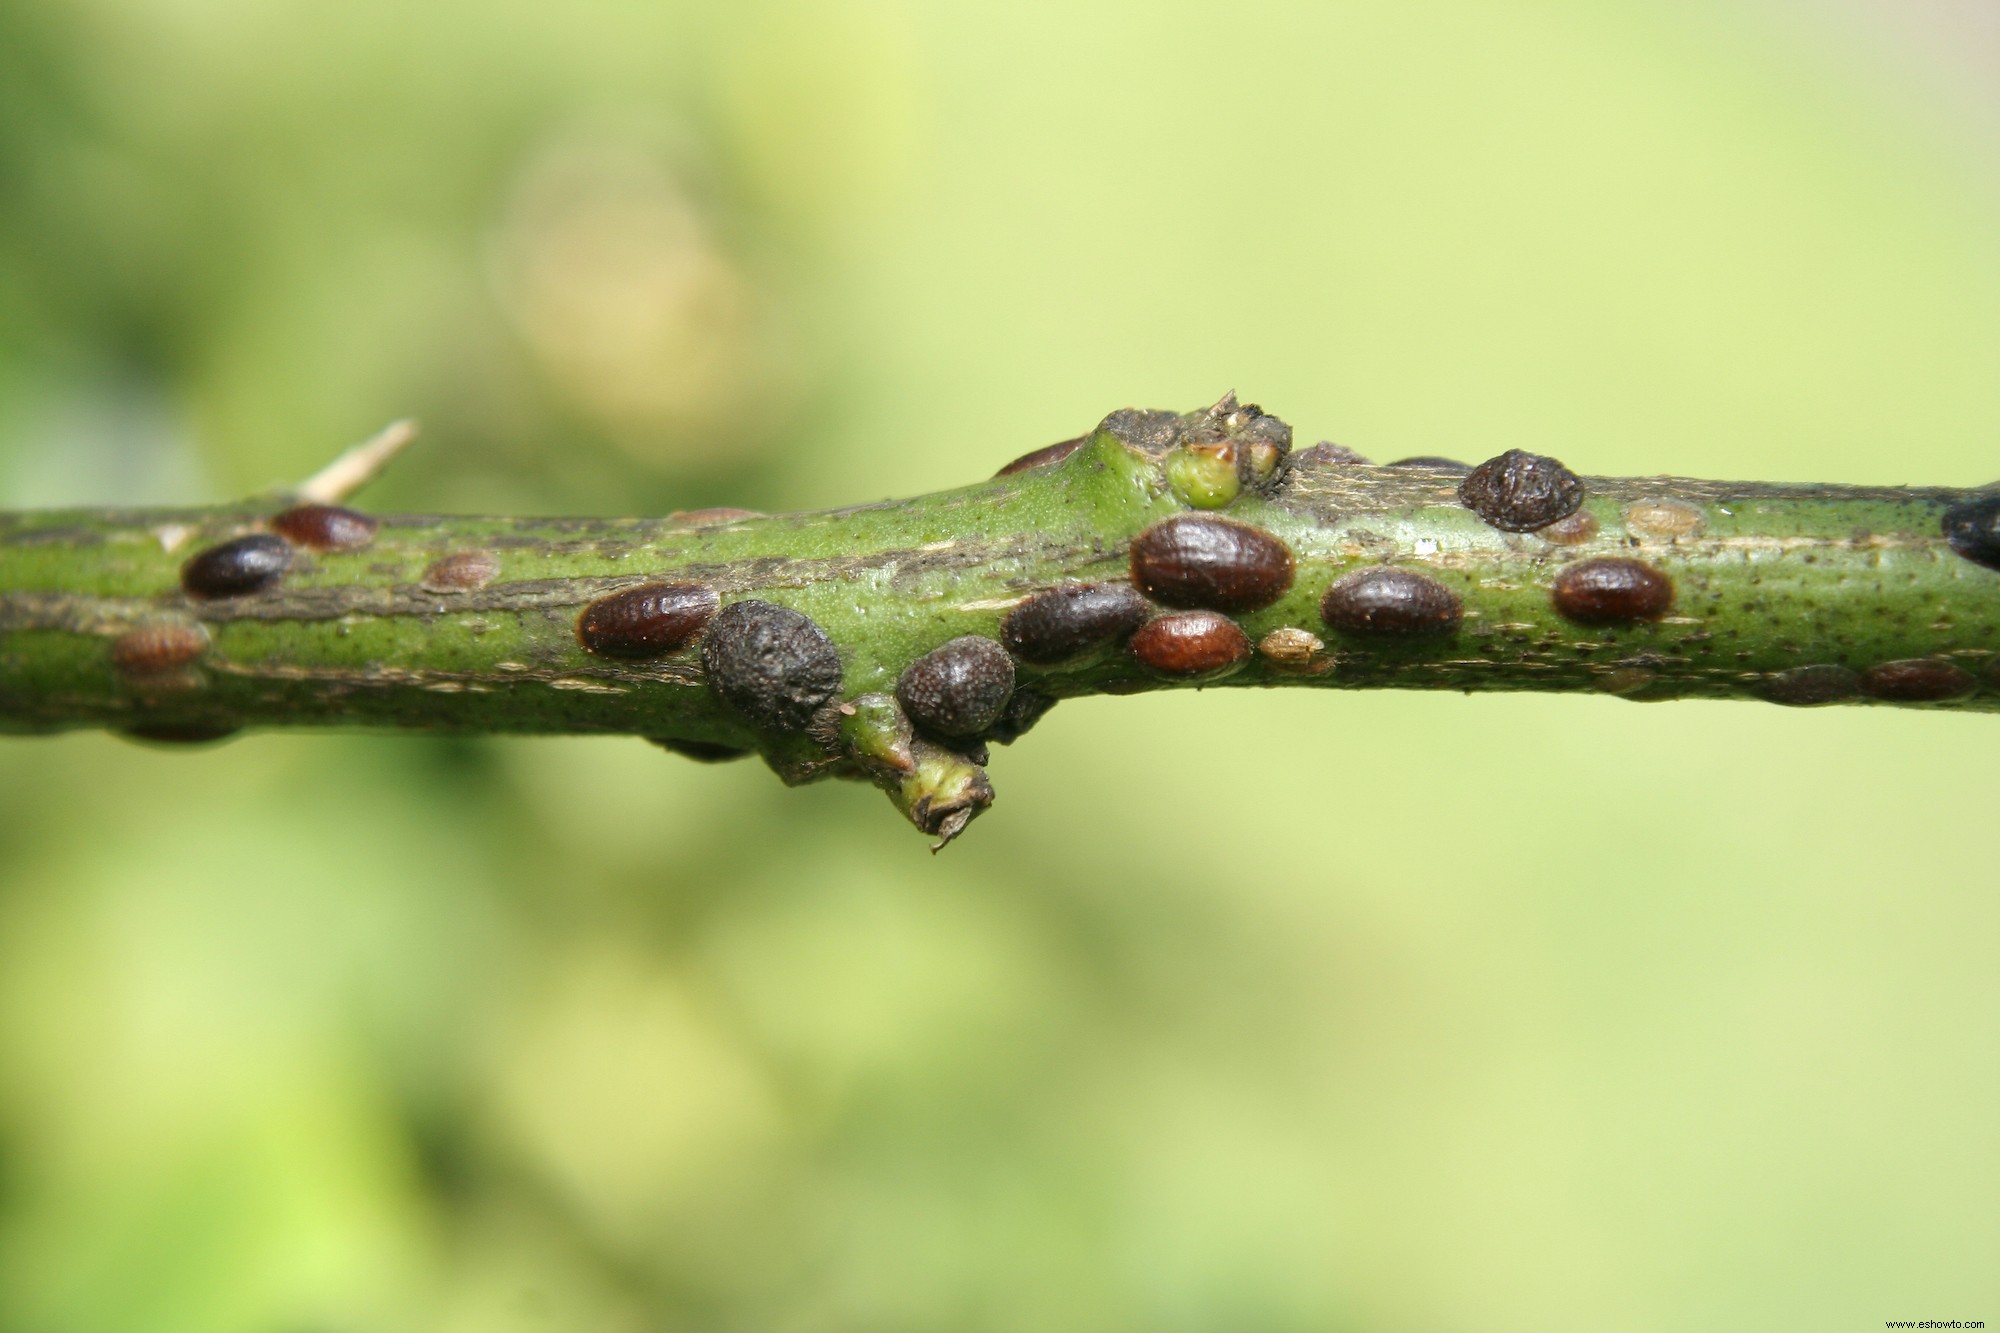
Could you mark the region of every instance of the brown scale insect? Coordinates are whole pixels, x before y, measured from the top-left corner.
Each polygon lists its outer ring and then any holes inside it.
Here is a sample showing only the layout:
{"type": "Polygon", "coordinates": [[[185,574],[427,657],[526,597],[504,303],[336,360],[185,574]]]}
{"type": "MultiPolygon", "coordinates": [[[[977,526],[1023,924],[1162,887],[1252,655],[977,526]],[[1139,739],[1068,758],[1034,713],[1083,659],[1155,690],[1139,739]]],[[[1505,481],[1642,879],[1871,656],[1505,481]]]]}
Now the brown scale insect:
{"type": "Polygon", "coordinates": [[[715,763],[728,762],[748,757],[752,751],[738,747],[718,743],[674,738],[648,738],[651,743],[669,751],[702,763],[715,763]]]}
{"type": "Polygon", "coordinates": [[[631,659],[652,658],[677,651],[693,640],[716,614],[720,604],[717,594],[706,586],[691,584],[649,584],[614,592],[588,605],[579,616],[575,632],[584,649],[600,656],[631,659]]]}
{"type": "Polygon", "coordinates": [[[1273,603],[1290,588],[1295,570],[1290,549],[1276,537],[1244,524],[1204,514],[1185,514],[1168,518],[1143,531],[1132,543],[1130,561],[1133,582],[1143,593],[1168,606],[1238,612],[1253,610],[1273,603]]]}
{"type": "Polygon", "coordinates": [[[1899,702],[1933,702],[1959,697],[1975,688],[1976,680],[1970,673],[1954,664],[1936,659],[1904,659],[1879,664],[1862,673],[1859,680],[1860,690],[1871,698],[1899,702]]]}
{"type": "Polygon", "coordinates": [[[1022,661],[1038,665],[1059,663],[1112,640],[1124,638],[1144,622],[1150,611],[1141,593],[1125,582],[1059,586],[1026,598],[1009,612],[1001,624],[1001,638],[1006,648],[1022,661]]]}
{"type": "Polygon", "coordinates": [[[2000,570],[2000,494],[1982,496],[1948,508],[1942,518],[1942,531],[1948,543],[1957,554],[1984,567],[2000,570]]]}
{"type": "Polygon", "coordinates": [[[203,656],[209,646],[209,635],[200,625],[174,624],[145,625],[128,631],[114,640],[110,649],[111,661],[116,670],[129,677],[147,677],[159,675],[192,664],[203,656]]]}
{"type": "Polygon", "coordinates": [[[1644,540],[1659,542],[1672,542],[1699,535],[1707,522],[1701,508],[1672,498],[1652,498],[1639,500],[1627,505],[1623,512],[1623,521],[1629,533],[1644,540]]]}
{"type": "Polygon", "coordinates": [[[1029,688],[1016,688],[1001,716],[987,733],[989,739],[1002,744],[1010,744],[1028,732],[1058,701],[1053,697],[1029,688]]]}
{"type": "Polygon", "coordinates": [[[483,550],[470,550],[447,555],[432,563],[424,572],[419,581],[419,588],[436,593],[459,593],[473,591],[488,585],[500,572],[500,563],[493,553],[483,550]]]}
{"type": "Polygon", "coordinates": [[[1192,677],[1224,674],[1241,666],[1251,658],[1253,649],[1248,637],[1235,622],[1216,612],[1203,610],[1172,613],[1152,619],[1133,635],[1129,648],[1141,665],[1166,675],[1192,677]]]}
{"type": "Polygon", "coordinates": [[[1634,559],[1607,557],[1581,561],[1564,567],[1556,577],[1551,594],[1554,607],[1564,617],[1580,624],[1611,625],[1658,619],[1673,605],[1674,585],[1668,575],[1634,559]]]}
{"type": "Polygon", "coordinates": [[[1430,575],[1411,570],[1384,566],[1353,572],[1336,581],[1320,601],[1321,619],[1333,630],[1353,635],[1427,636],[1451,634],[1459,627],[1463,614],[1462,601],[1452,590],[1430,575]]]}
{"type": "Polygon", "coordinates": [[[943,737],[973,737],[985,732],[1001,719],[1016,682],[1013,661],[1001,644],[982,636],[970,635],[952,639],[914,662],[899,676],[895,697],[913,723],[924,730],[943,737]]]}
{"type": "Polygon", "coordinates": [[[1350,448],[1329,441],[1321,441],[1291,456],[1292,467],[1368,465],[1369,459],[1350,448]]]}
{"type": "Polygon", "coordinates": [[[1617,666],[1594,678],[1596,687],[1603,692],[1622,697],[1629,697],[1651,686],[1657,680],[1657,673],[1650,668],[1634,666],[1617,666]]]}
{"type": "Polygon", "coordinates": [[[1067,440],[1031,451],[1009,462],[996,473],[996,477],[1012,475],[1019,472],[1061,461],[1081,447],[1090,438],[1086,435],[1067,440]]]}
{"type": "Polygon", "coordinates": [[[1534,535],[1553,544],[1566,546],[1586,544],[1598,535],[1600,526],[1596,518],[1587,510],[1578,509],[1575,513],[1536,530],[1534,535]]]}
{"type": "Polygon", "coordinates": [[[1319,637],[1299,627],[1283,626],[1269,632],[1256,644],[1256,650],[1272,668],[1291,674],[1322,674],[1333,666],[1333,661],[1323,655],[1325,644],[1319,637]]]}
{"type": "Polygon", "coordinates": [[[1861,680],[1855,672],[1838,664],[1824,663],[1792,668],[1775,673],[1760,686],[1759,693],[1769,701],[1789,706],[1810,707],[1834,703],[1854,698],[1861,693],[1861,680]]]}
{"type": "MultiPolygon", "coordinates": [[[[1171,447],[1186,436],[1187,428],[1181,414],[1169,411],[1126,408],[1108,414],[1096,429],[1144,452],[1156,455],[1171,447]]],[[[1215,416],[1213,407],[1206,415],[1215,416]]]]}
{"type": "Polygon", "coordinates": [[[724,607],[712,620],[702,642],[701,657],[712,684],[723,699],[754,724],[772,731],[793,732],[804,730],[815,710],[839,690],[844,672],[837,648],[817,623],[797,610],[750,598],[724,607]]]}
{"type": "Polygon", "coordinates": [[[273,516],[269,524],[276,533],[297,546],[323,551],[359,550],[373,541],[379,526],[374,518],[340,506],[320,504],[309,504],[291,508],[273,516]]]}
{"type": "Polygon", "coordinates": [[[189,596],[201,599],[214,599],[257,592],[279,582],[293,560],[293,547],[281,537],[260,533],[237,538],[202,550],[183,564],[180,574],[181,585],[189,596]]]}
{"type": "Polygon", "coordinates": [[[1458,489],[1459,500],[1492,527],[1508,532],[1528,532],[1545,527],[1575,512],[1582,503],[1584,489],[1581,480],[1558,460],[1516,449],[1508,451],[1477,466],[1467,474],[1458,489]]]}
{"type": "Polygon", "coordinates": [[[1440,456],[1413,456],[1391,461],[1386,466],[1401,468],[1418,468],[1462,474],[1469,473],[1472,469],[1470,465],[1458,460],[1440,456]]]}

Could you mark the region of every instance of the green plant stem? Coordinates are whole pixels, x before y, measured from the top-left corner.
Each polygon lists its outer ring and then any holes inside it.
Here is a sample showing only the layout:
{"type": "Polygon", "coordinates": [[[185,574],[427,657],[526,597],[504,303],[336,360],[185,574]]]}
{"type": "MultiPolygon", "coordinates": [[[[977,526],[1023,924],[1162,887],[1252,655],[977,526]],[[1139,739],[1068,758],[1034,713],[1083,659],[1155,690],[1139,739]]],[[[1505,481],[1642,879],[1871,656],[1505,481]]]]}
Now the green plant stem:
{"type": "MultiPolygon", "coordinates": [[[[0,514],[0,728],[23,733],[90,726],[196,736],[247,727],[337,725],[465,733],[625,733],[761,751],[788,780],[875,772],[826,728],[789,736],[764,733],[718,700],[694,646],[651,661],[598,658],[579,645],[576,617],[593,599],[646,581],[705,584],[726,603],[754,596],[810,615],[840,649],[844,674],[837,702],[891,692],[908,663],[958,635],[997,636],[1002,616],[1026,595],[1068,582],[1124,580],[1132,537],[1165,516],[1189,512],[1167,480],[1176,445],[1159,414],[1119,414],[1067,458],[952,491],[845,509],[691,524],[670,519],[571,519],[388,515],[365,550],[300,554],[277,586],[247,595],[197,601],[182,592],[178,572],[192,553],[260,528],[284,500],[182,510],[75,510],[0,514]],[[200,626],[210,640],[198,663],[140,676],[114,667],[111,645],[122,633],[158,623],[200,626]],[[424,575],[436,561],[475,550],[492,554],[498,574],[479,588],[435,591],[424,575]]],[[[1952,490],[1729,483],[1670,478],[1585,478],[1584,511],[1596,534],[1573,545],[1493,528],[1458,500],[1459,475],[1443,469],[1354,465],[1309,450],[1269,486],[1245,488],[1224,513],[1289,545],[1297,576],[1276,602],[1234,617],[1253,642],[1290,627],[1321,640],[1321,651],[1257,657],[1214,685],[1604,691],[1639,699],[1768,698],[1797,667],[1832,667],[1859,674],[1890,660],[1925,659],[1958,664],[1977,684],[1961,696],[1923,707],[2000,710],[2000,573],[1962,557],[1940,535],[1941,514],[1980,493],[1952,490]],[[1428,573],[1463,600],[1463,624],[1444,637],[1343,637],[1320,620],[1319,600],[1338,576],[1380,563],[1428,573]],[[1551,603],[1553,576],[1578,558],[1636,558],[1673,579],[1674,606],[1660,619],[1609,627],[1572,624],[1551,603]]],[[[1055,699],[1189,686],[1149,671],[1117,643],[1052,668],[1019,666],[1019,685],[1055,699]]]]}

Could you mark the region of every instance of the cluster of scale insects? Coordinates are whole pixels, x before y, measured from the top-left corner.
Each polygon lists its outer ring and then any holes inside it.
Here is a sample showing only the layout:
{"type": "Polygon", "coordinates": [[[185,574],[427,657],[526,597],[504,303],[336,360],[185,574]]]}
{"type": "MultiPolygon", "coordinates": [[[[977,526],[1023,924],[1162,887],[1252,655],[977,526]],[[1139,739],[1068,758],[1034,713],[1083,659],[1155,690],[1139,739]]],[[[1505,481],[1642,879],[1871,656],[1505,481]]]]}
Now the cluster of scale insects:
{"type": "MultiPolygon", "coordinates": [[[[1120,643],[1134,663],[1161,678],[1200,682],[1226,676],[1261,651],[1276,669],[1303,669],[1322,661],[1319,636],[1298,626],[1276,629],[1255,645],[1232,616],[1268,607],[1291,590],[1294,558],[1284,541],[1256,527],[1205,511],[1165,517],[1139,533],[1129,545],[1129,581],[1064,584],[1030,594],[1007,612],[996,639],[978,635],[955,637],[908,665],[897,682],[894,702],[918,732],[983,760],[983,740],[1013,740],[1055,701],[1017,683],[1016,667],[1053,668],[1120,643]]],[[[809,732],[843,687],[841,653],[822,627],[797,610],[754,598],[724,604],[714,589],[695,583],[654,583],[623,589],[586,605],[575,626],[584,649],[605,658],[653,660],[697,643],[707,679],[721,701],[756,729],[781,735],[809,732]]],[[[1442,458],[1411,458],[1392,465],[1459,474],[1459,501],[1498,531],[1535,533],[1557,544],[1580,544],[1596,534],[1580,478],[1555,459],[1513,449],[1473,468],[1442,458]]],[[[271,517],[268,531],[239,537],[199,551],[182,566],[181,587],[196,601],[256,593],[279,583],[297,550],[346,551],[366,547],[376,535],[376,520],[339,506],[312,503],[271,517]]],[[[1325,629],[1352,641],[1412,640],[1453,635],[1465,614],[1458,593],[1424,572],[1382,564],[1342,575],[1327,588],[1317,607],[1325,629]]],[[[1580,626],[1617,626],[1658,620],[1672,609],[1676,590],[1668,574],[1636,558],[1604,557],[1575,561],[1560,569],[1549,591],[1555,613],[1580,626]]],[[[1950,699],[1975,688],[1970,674],[1950,663],[1925,659],[1880,664],[1863,673],[1827,663],[1776,673],[1765,686],[1767,699],[1813,705],[1861,695],[1910,703],[1950,699]]],[[[112,663],[129,678],[154,679],[197,662],[209,640],[200,624],[156,624],[127,631],[112,644],[112,663]]],[[[1954,505],[1943,517],[1943,535],[1959,556],[2000,570],[2000,494],[1954,505]]],[[[444,557],[428,569],[419,585],[439,592],[481,587],[499,572],[491,553],[470,551],[444,557]]],[[[1083,444],[1080,438],[1030,453],[1001,470],[1003,475],[1058,463],[1083,444]]],[[[660,743],[700,759],[734,758],[746,751],[704,742],[665,740],[660,743]]],[[[1335,446],[1321,445],[1290,461],[1359,462],[1335,446]]],[[[140,727],[134,731],[164,739],[204,739],[140,727]]]]}
{"type": "MultiPolygon", "coordinates": [[[[1144,529],[1130,543],[1128,581],[1061,584],[1024,597],[1002,618],[997,639],[975,634],[953,638],[909,664],[897,681],[894,701],[922,734],[978,753],[983,739],[1014,739],[1055,702],[1048,695],[1017,685],[1017,667],[1054,668],[1120,643],[1136,665],[1165,679],[1217,680],[1247,663],[1260,650],[1281,669],[1315,660],[1324,644],[1299,627],[1280,628],[1254,644],[1233,616],[1271,606],[1291,589],[1296,572],[1292,552],[1281,539],[1256,527],[1208,512],[1172,515],[1144,529]]],[[[841,663],[835,644],[815,622],[796,610],[753,599],[722,606],[713,589],[677,582],[629,588],[591,603],[577,621],[579,641],[591,652],[610,657],[653,657],[677,651],[700,638],[703,664],[718,695],[754,725],[775,732],[804,732],[841,688],[841,663]]],[[[1513,449],[1472,469],[1447,459],[1421,458],[1394,464],[1464,474],[1456,493],[1463,504],[1496,530],[1537,533],[1560,545],[1587,541],[1597,525],[1582,509],[1584,483],[1558,460],[1513,449]]],[[[1352,640],[1438,638],[1456,633],[1465,615],[1459,594],[1426,573],[1384,564],[1336,578],[1318,602],[1326,629],[1352,640]]],[[[1579,626],[1618,626],[1658,620],[1672,609],[1675,591],[1670,575],[1636,558],[1602,557],[1570,562],[1553,579],[1549,599],[1555,612],[1579,626]]],[[[1861,674],[1833,665],[1800,668],[1774,678],[1769,697],[1786,703],[1819,703],[1860,694],[1905,702],[1949,699],[1974,687],[1970,675],[1952,664],[1927,659],[1883,664],[1861,674]]],[[[1950,511],[1944,525],[1955,549],[1974,560],[2000,568],[2000,499],[1982,499],[1950,511]]],[[[1036,451],[1002,468],[1001,476],[1059,463],[1083,444],[1075,439],[1036,451]]],[[[703,759],[738,753],[704,745],[685,747],[703,759]]]]}
{"type": "MultiPolygon", "coordinates": [[[[1260,646],[1275,663],[1318,653],[1318,637],[1297,629],[1279,629],[1255,646],[1233,616],[1266,608],[1290,591],[1296,574],[1292,552],[1282,540],[1254,526],[1197,511],[1170,516],[1144,529],[1130,543],[1128,581],[1063,584],[1029,595],[1010,609],[994,638],[970,634],[951,639],[907,665],[893,695],[902,715],[925,736],[974,751],[986,739],[1012,740],[1054,702],[1036,690],[1017,688],[1017,665],[1056,667],[1120,643],[1138,666],[1165,679],[1214,680],[1248,663],[1260,646]]],[[[611,658],[652,658],[680,651],[699,639],[703,666],[716,693],[744,719],[767,732],[803,733],[841,690],[839,651],[820,626],[796,610],[753,599],[723,605],[713,589],[694,583],[662,583],[627,588],[590,603],[577,620],[578,639],[587,651],[611,658]]],[[[1459,596],[1428,574],[1378,566],[1340,578],[1323,595],[1319,613],[1326,627],[1345,636],[1407,638],[1451,634],[1464,617],[1459,596]]],[[[1484,519],[1508,531],[1539,530],[1570,516],[1582,504],[1582,483],[1557,461],[1516,451],[1467,472],[1459,494],[1484,519]]],[[[1669,577],[1635,560],[1608,558],[1574,563],[1557,580],[1551,597],[1558,612],[1582,624],[1615,624],[1657,619],[1672,606],[1669,577]]],[[[1077,446],[1068,441],[1010,464],[1003,474],[1058,462],[1077,446]]]]}

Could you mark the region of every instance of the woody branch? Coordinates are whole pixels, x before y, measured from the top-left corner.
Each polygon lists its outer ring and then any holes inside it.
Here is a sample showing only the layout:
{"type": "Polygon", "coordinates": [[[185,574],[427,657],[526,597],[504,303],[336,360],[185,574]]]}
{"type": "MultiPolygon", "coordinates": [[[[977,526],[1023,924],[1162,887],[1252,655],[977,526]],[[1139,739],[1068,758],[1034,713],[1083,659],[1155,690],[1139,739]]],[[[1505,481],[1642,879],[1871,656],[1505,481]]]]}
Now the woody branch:
{"type": "Polygon", "coordinates": [[[1214,685],[1607,692],[1632,699],[1737,698],[1792,705],[1868,703],[1979,711],[2000,710],[2000,492],[1579,477],[1558,461],[1514,450],[1473,467],[1434,457],[1375,466],[1327,443],[1294,453],[1285,423],[1231,397],[1197,413],[1118,411],[1087,435],[1025,456],[985,483],[900,501],[790,516],[717,509],[658,518],[566,519],[364,514],[338,505],[409,439],[401,426],[356,449],[287,498],[192,510],[54,511],[0,515],[0,728],[23,733],[96,725],[153,741],[210,741],[247,727],[361,725],[439,732],[635,734],[704,761],[760,753],[788,783],[834,776],[872,780],[940,847],[992,802],[987,744],[1015,740],[1057,701],[1086,695],[1214,685]]]}

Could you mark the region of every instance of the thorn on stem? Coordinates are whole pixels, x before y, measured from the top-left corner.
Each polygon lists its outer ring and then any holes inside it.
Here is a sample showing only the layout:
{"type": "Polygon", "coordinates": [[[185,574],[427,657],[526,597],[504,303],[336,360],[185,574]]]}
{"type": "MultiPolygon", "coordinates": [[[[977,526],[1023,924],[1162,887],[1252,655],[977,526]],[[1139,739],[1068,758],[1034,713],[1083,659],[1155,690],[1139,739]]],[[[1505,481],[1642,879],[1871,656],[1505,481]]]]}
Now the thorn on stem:
{"type": "Polygon", "coordinates": [[[331,505],[340,503],[374,480],[418,435],[418,425],[413,420],[403,419],[390,423],[374,436],[346,450],[296,487],[295,495],[304,502],[331,505]]]}

